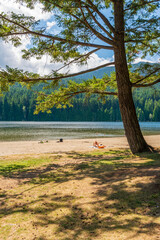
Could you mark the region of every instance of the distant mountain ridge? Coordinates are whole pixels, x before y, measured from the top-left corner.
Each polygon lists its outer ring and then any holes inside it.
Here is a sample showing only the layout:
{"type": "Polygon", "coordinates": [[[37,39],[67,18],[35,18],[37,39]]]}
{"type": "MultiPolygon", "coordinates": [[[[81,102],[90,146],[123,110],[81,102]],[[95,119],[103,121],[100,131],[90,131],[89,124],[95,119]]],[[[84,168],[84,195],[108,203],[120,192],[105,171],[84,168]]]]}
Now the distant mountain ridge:
{"type": "Polygon", "coordinates": [[[106,67],[102,68],[98,70],[91,72],[85,73],[76,77],[73,78],[76,79],[87,79],[85,80],[93,78],[95,76],[97,78],[101,78],[105,75],[103,74],[107,74],[110,75],[112,71],[113,72],[115,71],[115,67],[106,67]]]}

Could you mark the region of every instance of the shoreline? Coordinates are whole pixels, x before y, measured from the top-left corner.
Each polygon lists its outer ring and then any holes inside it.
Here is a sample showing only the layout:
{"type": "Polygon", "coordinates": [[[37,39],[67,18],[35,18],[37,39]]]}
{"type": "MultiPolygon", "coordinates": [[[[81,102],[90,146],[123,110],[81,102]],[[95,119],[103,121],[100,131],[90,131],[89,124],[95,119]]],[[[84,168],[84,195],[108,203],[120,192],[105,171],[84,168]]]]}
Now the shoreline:
{"type": "MultiPolygon", "coordinates": [[[[100,142],[106,146],[105,149],[122,148],[129,148],[126,137],[113,137],[111,138],[79,139],[65,140],[62,142],[58,142],[55,140],[51,140],[47,142],[41,143],[37,141],[20,141],[4,142],[0,142],[0,156],[5,156],[21,154],[34,154],[53,153],[60,153],[76,151],[81,152],[85,152],[94,150],[93,145],[93,143],[96,139],[96,141],[100,142]]],[[[160,146],[160,135],[151,135],[149,136],[144,136],[148,144],[154,147],[159,148],[160,146]]]]}

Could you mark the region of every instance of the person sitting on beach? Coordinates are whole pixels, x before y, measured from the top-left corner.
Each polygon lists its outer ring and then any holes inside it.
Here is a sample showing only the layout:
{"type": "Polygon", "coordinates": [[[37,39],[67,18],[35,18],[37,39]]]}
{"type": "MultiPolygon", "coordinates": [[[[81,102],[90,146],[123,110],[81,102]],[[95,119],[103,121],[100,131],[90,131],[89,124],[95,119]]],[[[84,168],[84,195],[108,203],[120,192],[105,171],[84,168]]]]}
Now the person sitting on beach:
{"type": "Polygon", "coordinates": [[[106,147],[102,144],[100,143],[99,143],[96,141],[93,143],[93,147],[102,148],[106,147]]]}
{"type": "Polygon", "coordinates": [[[94,147],[98,147],[99,144],[96,140],[93,144],[94,147]]]}

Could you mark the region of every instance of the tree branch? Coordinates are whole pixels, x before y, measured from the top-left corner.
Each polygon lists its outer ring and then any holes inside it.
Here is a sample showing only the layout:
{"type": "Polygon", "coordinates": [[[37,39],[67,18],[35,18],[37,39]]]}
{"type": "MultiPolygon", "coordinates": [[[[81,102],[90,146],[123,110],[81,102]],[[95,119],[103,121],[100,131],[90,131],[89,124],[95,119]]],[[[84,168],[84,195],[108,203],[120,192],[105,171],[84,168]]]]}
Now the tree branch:
{"type": "Polygon", "coordinates": [[[153,86],[154,85],[160,82],[160,78],[155,81],[151,83],[145,84],[139,84],[133,85],[134,88],[147,87],[153,86]]]}
{"type": "MultiPolygon", "coordinates": [[[[79,94],[86,93],[90,92],[92,90],[90,89],[88,90],[82,90],[74,92],[72,92],[68,93],[63,96],[63,97],[67,96],[66,97],[65,101],[66,100],[75,96],[79,94]]],[[[118,94],[117,92],[113,92],[103,91],[95,90],[91,93],[98,94],[109,95],[113,96],[117,96],[118,94]]],[[[41,92],[39,92],[32,90],[34,92],[39,95],[46,96],[46,97],[49,95],[41,92]]]]}
{"type": "Polygon", "coordinates": [[[28,30],[27,32],[19,32],[13,33],[3,34],[3,36],[0,36],[1,37],[15,36],[18,35],[25,35],[29,34],[28,30]]]}
{"type": "MultiPolygon", "coordinates": [[[[61,74],[61,76],[44,78],[27,78],[24,80],[21,81],[23,82],[33,82],[44,81],[57,80],[66,78],[73,77],[86,73],[94,71],[99,69],[105,67],[112,65],[116,64],[114,63],[116,62],[110,62],[112,63],[107,63],[97,67],[86,70],[76,73],[65,75],[62,76],[61,74]]],[[[9,80],[9,82],[14,82],[17,80],[9,80]]]]}
{"type": "Polygon", "coordinates": [[[114,28],[110,23],[108,20],[97,8],[90,0],[87,0],[87,1],[90,5],[93,10],[98,14],[109,29],[114,33],[115,33],[115,29],[114,28]]]}
{"type": "Polygon", "coordinates": [[[141,6],[151,3],[155,3],[160,1],[158,0],[151,0],[153,1],[150,1],[146,2],[144,0],[142,4],[137,4],[137,5],[133,7],[133,6],[123,10],[126,11],[137,7],[141,7],[141,6]]]}
{"type": "Polygon", "coordinates": [[[132,83],[132,86],[136,85],[137,83],[141,82],[149,77],[153,74],[159,71],[160,69],[160,68],[159,68],[155,70],[146,76],[139,80],[134,83],[132,83]]]}
{"type": "MultiPolygon", "coordinates": [[[[64,95],[63,97],[64,97],[63,101],[66,101],[77,95],[85,93],[91,92],[91,89],[87,90],[89,91],[83,90],[82,90],[74,92],[69,93],[64,95]]],[[[100,94],[107,95],[116,96],[119,94],[115,92],[104,92],[96,90],[91,93],[96,94],[100,94]]],[[[61,103],[61,102],[62,101],[58,102],[61,103]]]]}
{"type": "Polygon", "coordinates": [[[136,39],[138,40],[134,39],[128,39],[130,40],[126,40],[125,43],[133,42],[136,43],[141,43],[146,39],[136,39]]]}
{"type": "MultiPolygon", "coordinates": [[[[142,41],[145,41],[145,39],[127,39],[129,40],[125,41],[125,43],[131,42],[140,43],[145,44],[143,45],[149,46],[147,44],[142,41]]],[[[151,41],[152,40],[157,39],[157,35],[156,37],[152,37],[151,41]]]]}
{"type": "MultiPolygon", "coordinates": [[[[69,100],[77,95],[85,93],[90,93],[91,91],[91,89],[86,89],[88,90],[80,90],[78,91],[65,93],[65,94],[59,97],[58,98],[58,102],[57,100],[54,104],[54,106],[61,104],[62,106],[63,104],[65,105],[68,100],[69,102],[69,100]]],[[[93,90],[92,94],[93,93],[94,94],[98,94],[107,95],[116,96],[118,95],[117,92],[106,92],[97,90],[93,90]]],[[[38,95],[42,95],[44,97],[48,97],[48,95],[44,93],[40,92],[37,92],[38,95]]],[[[53,103],[52,99],[48,100],[47,98],[47,103],[53,103]]]]}
{"type": "Polygon", "coordinates": [[[78,0],[80,8],[84,21],[85,25],[100,39],[105,42],[111,45],[115,46],[114,42],[108,38],[107,38],[93,28],[92,27],[88,22],[86,18],[83,10],[81,5],[81,1],[79,0],[78,0]]]}
{"type": "MultiPolygon", "coordinates": [[[[66,100],[70,98],[75,96],[76,95],[84,93],[88,93],[89,92],[90,94],[91,90],[91,89],[87,90],[81,90],[76,92],[72,92],[64,95],[64,96],[68,96],[66,99],[66,100]]],[[[119,94],[116,92],[109,92],[105,91],[93,90],[92,94],[93,93],[94,94],[98,94],[109,95],[116,96],[119,94]]]]}
{"type": "Polygon", "coordinates": [[[92,13],[88,7],[88,5],[86,8],[90,15],[94,21],[106,34],[113,40],[114,40],[114,37],[102,26],[92,13]]]}
{"type": "MultiPolygon", "coordinates": [[[[82,42],[71,40],[67,40],[59,37],[43,34],[39,32],[32,31],[20,24],[3,16],[0,13],[0,18],[4,19],[9,22],[18,26],[28,32],[28,34],[34,35],[42,37],[51,39],[57,41],[59,41],[72,44],[81,46],[92,47],[104,49],[113,50],[114,48],[110,46],[108,46],[96,44],[82,42]]],[[[7,36],[14,35],[14,33],[8,33],[7,36]]],[[[16,36],[16,33],[15,34],[16,36]]]]}

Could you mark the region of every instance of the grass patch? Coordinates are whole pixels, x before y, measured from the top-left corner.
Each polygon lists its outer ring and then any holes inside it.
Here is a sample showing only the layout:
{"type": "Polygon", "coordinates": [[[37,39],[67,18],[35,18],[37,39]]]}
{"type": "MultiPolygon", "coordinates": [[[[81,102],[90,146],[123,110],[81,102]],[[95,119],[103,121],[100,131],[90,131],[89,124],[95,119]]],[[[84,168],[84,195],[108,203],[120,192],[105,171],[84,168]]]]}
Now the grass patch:
{"type": "Polygon", "coordinates": [[[51,155],[47,154],[34,156],[9,157],[0,161],[0,225],[1,239],[24,239],[65,240],[69,239],[78,240],[97,240],[132,239],[136,240],[147,239],[158,239],[160,232],[160,153],[134,155],[128,150],[121,150],[117,149],[108,151],[104,150],[84,153],[71,153],[59,155],[51,155]]]}
{"type": "Polygon", "coordinates": [[[10,177],[14,174],[26,171],[31,168],[35,168],[41,166],[45,166],[54,160],[54,163],[58,158],[57,156],[53,157],[45,155],[47,156],[43,157],[31,157],[15,159],[16,158],[12,159],[2,160],[0,158],[0,175],[4,176],[5,177],[10,177]]]}

